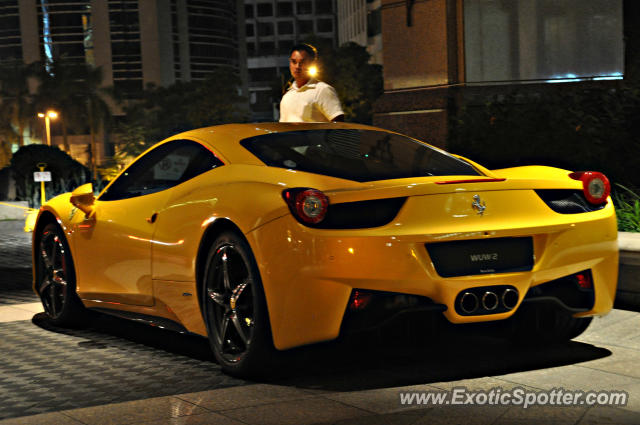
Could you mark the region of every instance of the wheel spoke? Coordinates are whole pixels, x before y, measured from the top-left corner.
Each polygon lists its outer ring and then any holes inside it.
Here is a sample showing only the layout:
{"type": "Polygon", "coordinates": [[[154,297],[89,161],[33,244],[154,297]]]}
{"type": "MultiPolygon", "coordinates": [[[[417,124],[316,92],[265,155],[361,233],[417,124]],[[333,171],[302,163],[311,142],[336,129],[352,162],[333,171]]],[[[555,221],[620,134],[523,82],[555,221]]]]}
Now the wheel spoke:
{"type": "Polygon", "coordinates": [[[52,285],[52,282],[47,276],[43,281],[38,289],[40,295],[43,296],[44,292],[52,285]]]}
{"type": "Polygon", "coordinates": [[[223,295],[211,289],[207,290],[209,298],[215,303],[220,306],[224,307],[226,306],[224,293],[223,295]]]}
{"type": "Polygon", "coordinates": [[[56,285],[52,285],[49,287],[48,294],[49,304],[51,309],[51,313],[54,317],[55,316],[57,315],[59,310],[58,307],[58,303],[56,291],[56,285]]]}
{"type": "Polygon", "coordinates": [[[245,279],[242,283],[237,286],[233,291],[232,297],[237,301],[243,293],[245,289],[249,284],[250,283],[248,279],[245,279]]]}
{"type": "Polygon", "coordinates": [[[45,268],[45,269],[49,269],[53,267],[53,264],[48,254],[45,246],[44,241],[41,245],[41,257],[43,261],[45,268]]]}
{"type": "Polygon", "coordinates": [[[227,331],[228,331],[229,319],[228,315],[224,314],[223,317],[222,321],[220,325],[219,334],[219,342],[222,348],[223,347],[224,347],[227,331]]]}
{"type": "Polygon", "coordinates": [[[230,284],[230,277],[229,272],[228,257],[225,249],[225,251],[221,257],[222,261],[222,266],[223,280],[224,288],[229,291],[231,291],[230,284]]]}
{"type": "Polygon", "coordinates": [[[65,273],[64,268],[60,268],[58,269],[54,269],[52,272],[52,277],[54,282],[61,285],[66,285],[67,283],[65,279],[65,273]]]}
{"type": "Polygon", "coordinates": [[[242,325],[236,312],[235,314],[235,311],[232,315],[232,321],[237,332],[240,337],[245,345],[246,346],[247,346],[249,341],[244,329],[243,330],[242,325]]]}
{"type": "Polygon", "coordinates": [[[58,261],[58,257],[60,249],[59,243],[60,244],[58,236],[57,235],[53,237],[53,239],[51,253],[51,266],[55,268],[58,261]]]}

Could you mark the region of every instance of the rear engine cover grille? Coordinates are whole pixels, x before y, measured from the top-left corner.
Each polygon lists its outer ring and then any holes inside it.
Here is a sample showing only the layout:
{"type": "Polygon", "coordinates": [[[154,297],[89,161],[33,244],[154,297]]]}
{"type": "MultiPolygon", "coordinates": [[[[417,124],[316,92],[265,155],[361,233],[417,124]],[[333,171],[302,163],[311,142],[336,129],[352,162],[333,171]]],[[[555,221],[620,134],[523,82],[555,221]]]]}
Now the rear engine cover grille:
{"type": "Polygon", "coordinates": [[[596,205],[590,204],[586,199],[582,192],[577,190],[551,189],[546,190],[537,190],[535,191],[546,204],[555,212],[563,214],[574,214],[596,211],[605,207],[607,203],[596,205]]]}

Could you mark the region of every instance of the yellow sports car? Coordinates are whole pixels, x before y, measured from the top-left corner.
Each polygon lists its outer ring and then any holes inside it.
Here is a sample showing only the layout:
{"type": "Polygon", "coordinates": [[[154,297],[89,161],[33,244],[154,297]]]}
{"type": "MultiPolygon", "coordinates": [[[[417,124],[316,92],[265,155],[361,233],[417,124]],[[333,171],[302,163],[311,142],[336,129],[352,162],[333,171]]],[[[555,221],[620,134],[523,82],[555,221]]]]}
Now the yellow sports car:
{"type": "Polygon", "coordinates": [[[563,341],[584,332],[592,317],[605,314],[611,310],[616,289],[618,261],[616,221],[607,178],[599,172],[575,172],[539,166],[489,170],[473,162],[396,133],[368,126],[336,123],[320,124],[226,124],[189,131],[164,140],[145,152],[95,197],[90,184],[54,198],[40,209],[33,236],[34,286],[50,319],[58,325],[73,325],[90,309],[208,337],[216,358],[226,372],[243,375],[258,372],[273,351],[332,339],[355,330],[373,327],[401,314],[434,312],[457,324],[486,321],[512,323],[515,337],[535,341],[563,341]]]}

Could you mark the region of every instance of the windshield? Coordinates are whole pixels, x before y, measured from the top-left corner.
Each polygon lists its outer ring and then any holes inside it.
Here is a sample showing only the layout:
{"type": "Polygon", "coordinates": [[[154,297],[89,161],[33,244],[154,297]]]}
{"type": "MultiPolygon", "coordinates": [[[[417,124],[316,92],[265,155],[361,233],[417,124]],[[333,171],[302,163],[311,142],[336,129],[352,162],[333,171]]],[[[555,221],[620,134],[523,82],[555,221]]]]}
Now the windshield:
{"type": "Polygon", "coordinates": [[[420,143],[405,136],[372,130],[337,129],[335,130],[312,130],[266,134],[242,140],[241,144],[266,164],[270,166],[309,172],[361,182],[390,179],[429,176],[462,175],[476,176],[480,173],[468,163],[445,152],[420,143]]]}

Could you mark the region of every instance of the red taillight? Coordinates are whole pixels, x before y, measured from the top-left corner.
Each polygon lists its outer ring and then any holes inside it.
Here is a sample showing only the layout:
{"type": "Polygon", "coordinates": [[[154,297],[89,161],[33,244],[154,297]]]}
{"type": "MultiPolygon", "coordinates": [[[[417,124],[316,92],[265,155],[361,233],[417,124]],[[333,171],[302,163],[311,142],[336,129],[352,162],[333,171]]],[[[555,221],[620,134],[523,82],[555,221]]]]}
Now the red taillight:
{"type": "Polygon", "coordinates": [[[324,193],[316,189],[291,189],[283,191],[283,197],[296,217],[306,223],[312,224],[316,224],[322,221],[326,215],[329,204],[329,199],[324,193]]]}
{"type": "Polygon", "coordinates": [[[591,204],[602,204],[606,201],[610,193],[610,183],[607,177],[603,174],[599,172],[584,171],[582,172],[574,172],[569,174],[569,177],[575,180],[581,180],[583,184],[583,191],[586,198],[591,204]]]}
{"type": "Polygon", "coordinates": [[[587,271],[588,272],[582,272],[575,275],[576,280],[579,287],[583,289],[591,289],[593,285],[592,280],[591,274],[587,271]]]}
{"type": "Polygon", "coordinates": [[[350,310],[360,310],[365,308],[368,304],[372,297],[371,293],[358,290],[354,290],[352,294],[351,300],[349,306],[350,310]]]}

